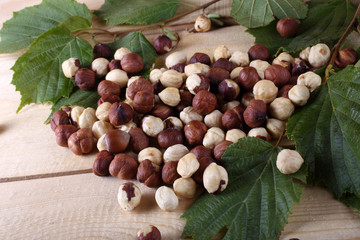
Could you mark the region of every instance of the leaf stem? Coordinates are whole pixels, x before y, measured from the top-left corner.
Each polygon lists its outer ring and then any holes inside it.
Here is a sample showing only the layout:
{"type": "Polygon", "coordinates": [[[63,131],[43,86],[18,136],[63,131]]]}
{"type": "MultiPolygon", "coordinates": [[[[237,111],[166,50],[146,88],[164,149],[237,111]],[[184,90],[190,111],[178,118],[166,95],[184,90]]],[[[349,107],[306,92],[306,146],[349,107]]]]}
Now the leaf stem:
{"type": "Polygon", "coordinates": [[[278,140],[275,145],[275,147],[276,149],[279,145],[281,141],[285,134],[286,129],[285,127],[281,134],[279,138],[278,139],[278,140]]]}

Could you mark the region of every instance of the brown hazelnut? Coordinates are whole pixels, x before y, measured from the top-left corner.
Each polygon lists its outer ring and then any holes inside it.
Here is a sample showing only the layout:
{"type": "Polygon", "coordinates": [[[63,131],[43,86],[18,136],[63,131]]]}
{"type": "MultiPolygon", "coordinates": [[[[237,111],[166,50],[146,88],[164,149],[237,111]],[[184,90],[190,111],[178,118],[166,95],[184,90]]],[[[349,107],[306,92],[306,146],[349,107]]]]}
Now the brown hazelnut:
{"type": "Polygon", "coordinates": [[[267,47],[262,44],[255,44],[250,48],[248,52],[250,60],[250,61],[257,60],[261,60],[266,61],[270,60],[270,52],[267,47]]]}
{"type": "Polygon", "coordinates": [[[234,67],[232,63],[233,62],[231,62],[226,58],[219,58],[218,61],[217,59],[213,65],[213,68],[220,68],[224,69],[229,72],[231,72],[232,71],[234,67]]]}
{"type": "Polygon", "coordinates": [[[68,114],[64,111],[63,110],[59,110],[55,112],[54,112],[53,116],[52,114],[50,125],[52,130],[55,131],[58,126],[61,125],[69,125],[70,123],[68,114]]]}
{"type": "Polygon", "coordinates": [[[181,176],[177,173],[177,169],[178,161],[170,161],[165,163],[162,169],[162,178],[163,182],[167,184],[171,184],[172,185],[176,179],[180,178],[181,176]]]}
{"type": "Polygon", "coordinates": [[[186,64],[184,63],[179,63],[177,64],[176,64],[170,67],[169,69],[174,70],[181,73],[184,73],[186,64]]]}
{"type": "Polygon", "coordinates": [[[149,187],[158,187],[161,183],[161,177],[160,168],[158,165],[154,164],[149,160],[145,158],[140,164],[137,171],[137,180],[142,183],[149,187]]]}
{"type": "Polygon", "coordinates": [[[159,230],[154,226],[153,225],[149,225],[144,227],[137,233],[137,240],[161,240],[161,234],[159,230]]]}
{"type": "Polygon", "coordinates": [[[130,105],[129,105],[125,103],[120,103],[116,102],[112,104],[109,110],[109,117],[110,123],[114,125],[115,126],[117,126],[125,124],[133,119],[134,112],[130,105]]]}
{"type": "Polygon", "coordinates": [[[226,101],[231,101],[235,99],[239,94],[240,93],[240,89],[237,83],[232,80],[228,79],[227,79],[223,81],[218,85],[218,92],[221,97],[226,101]]]}
{"type": "Polygon", "coordinates": [[[186,86],[190,93],[194,94],[194,95],[198,92],[202,90],[210,90],[210,82],[208,78],[201,74],[191,74],[186,80],[186,86]]]}
{"type": "Polygon", "coordinates": [[[154,94],[153,92],[147,91],[139,91],[135,96],[133,100],[133,104],[134,110],[140,113],[144,113],[143,114],[150,112],[154,106],[154,100],[155,102],[154,94]]]}
{"type": "Polygon", "coordinates": [[[121,60],[121,68],[128,73],[135,73],[140,72],[143,68],[144,65],[142,60],[141,56],[135,53],[128,53],[124,55],[121,60]]]}
{"type": "Polygon", "coordinates": [[[128,87],[126,91],[126,94],[132,101],[137,93],[140,91],[147,91],[154,92],[154,89],[151,83],[144,78],[142,76],[131,83],[128,87]]]}
{"type": "Polygon", "coordinates": [[[104,44],[96,44],[93,49],[93,53],[94,59],[99,58],[111,58],[113,54],[112,50],[108,45],[104,44]]]}
{"type": "Polygon", "coordinates": [[[245,67],[244,69],[240,71],[238,79],[238,84],[247,91],[252,91],[254,86],[257,82],[261,80],[260,76],[258,75],[257,70],[253,67],[245,67]]]}
{"type": "Polygon", "coordinates": [[[290,81],[289,79],[288,85],[297,85],[297,80],[299,76],[297,75],[293,75],[292,77],[291,75],[290,81]]]}
{"type": "Polygon", "coordinates": [[[280,97],[289,98],[288,95],[289,90],[295,85],[286,84],[288,85],[284,85],[278,92],[277,97],[280,97]]]}
{"type": "Polygon", "coordinates": [[[309,68],[306,64],[305,61],[300,58],[295,58],[293,62],[292,63],[292,70],[291,72],[292,76],[297,76],[301,74],[306,72],[309,68]]]}
{"type": "Polygon", "coordinates": [[[185,108],[192,105],[193,96],[190,92],[186,91],[182,91],[184,92],[180,92],[180,97],[181,101],[179,103],[176,107],[176,109],[179,113],[180,112],[185,108]]]}
{"type": "Polygon", "coordinates": [[[344,68],[348,65],[353,65],[357,62],[358,58],[357,54],[355,50],[351,48],[347,48],[339,51],[337,56],[335,60],[335,66],[339,68],[344,68]]]}
{"type": "Polygon", "coordinates": [[[101,97],[105,95],[120,95],[120,86],[112,81],[104,80],[100,82],[97,88],[97,91],[98,93],[101,97]]]}
{"type": "Polygon", "coordinates": [[[269,65],[271,66],[267,67],[264,73],[264,75],[265,79],[273,81],[276,86],[279,87],[280,87],[288,83],[291,76],[289,72],[283,67],[279,65],[269,65]]]}
{"type": "Polygon", "coordinates": [[[130,139],[130,135],[126,132],[120,130],[114,129],[116,130],[112,130],[106,133],[104,140],[104,147],[105,145],[107,151],[114,154],[122,152],[126,149],[129,143],[130,139]]]}
{"type": "Polygon", "coordinates": [[[111,103],[120,102],[120,97],[117,95],[109,94],[107,94],[103,96],[98,100],[97,104],[99,107],[102,103],[107,102],[111,103]]]}
{"type": "Polygon", "coordinates": [[[114,158],[114,155],[105,150],[104,150],[97,153],[92,169],[94,174],[98,176],[105,176],[109,175],[109,167],[111,163],[114,158]]]}
{"type": "Polygon", "coordinates": [[[208,65],[209,67],[211,64],[211,60],[209,56],[207,54],[198,52],[196,53],[190,58],[189,63],[190,64],[198,62],[204,64],[208,65]]]}
{"type": "Polygon", "coordinates": [[[158,54],[164,54],[170,51],[172,47],[172,42],[170,38],[165,35],[158,36],[155,40],[153,45],[155,49],[158,54]]]}
{"type": "Polygon", "coordinates": [[[254,94],[251,92],[246,92],[246,93],[242,95],[241,100],[241,104],[245,107],[247,107],[251,101],[252,101],[256,98],[254,98],[254,94]]]}
{"type": "Polygon", "coordinates": [[[115,59],[110,62],[108,68],[109,66],[109,71],[111,71],[115,69],[121,69],[121,65],[120,61],[121,62],[120,60],[115,60],[115,59]]]}
{"type": "Polygon", "coordinates": [[[94,88],[96,84],[96,73],[93,71],[89,69],[85,68],[81,68],[76,72],[75,77],[75,83],[80,89],[88,91],[94,88]]]}
{"type": "Polygon", "coordinates": [[[165,88],[159,80],[152,83],[152,85],[154,90],[154,94],[158,94],[165,89],[165,88]]]}
{"type": "Polygon", "coordinates": [[[70,136],[72,134],[77,131],[77,128],[75,126],[71,125],[60,125],[56,128],[55,132],[56,138],[56,143],[60,146],[64,147],[68,147],[68,139],[70,136]]]}
{"type": "Polygon", "coordinates": [[[194,120],[192,121],[191,121],[185,125],[184,130],[185,137],[188,143],[193,146],[200,145],[202,144],[203,138],[206,132],[207,132],[207,128],[205,124],[199,121],[194,120]]]}
{"type": "Polygon", "coordinates": [[[284,38],[288,38],[293,37],[297,34],[299,27],[299,25],[296,19],[292,17],[287,17],[282,19],[277,22],[276,28],[279,34],[284,38]]]}
{"type": "Polygon", "coordinates": [[[227,147],[232,144],[233,144],[233,142],[224,140],[224,141],[221,142],[216,145],[213,151],[214,151],[214,155],[216,160],[220,161],[222,156],[225,152],[227,147]]]}
{"type": "Polygon", "coordinates": [[[226,111],[223,115],[221,121],[222,119],[222,125],[227,129],[235,129],[233,128],[242,129],[243,127],[243,116],[244,108],[240,105],[238,105],[238,106],[226,111]]]}
{"type": "Polygon", "coordinates": [[[156,103],[154,107],[151,111],[150,114],[163,120],[164,120],[170,116],[173,115],[174,112],[173,108],[160,102],[158,103],[156,103]]]}
{"type": "Polygon", "coordinates": [[[78,155],[82,155],[82,154],[91,152],[95,144],[94,143],[93,135],[91,129],[87,128],[82,128],[84,129],[80,129],[72,134],[71,135],[68,140],[68,145],[70,149],[74,154],[78,155]]]}
{"type": "Polygon", "coordinates": [[[192,176],[196,183],[201,184],[203,183],[203,174],[207,166],[214,162],[213,158],[208,156],[205,156],[198,159],[198,161],[200,165],[198,169],[192,176]]]}
{"type": "Polygon", "coordinates": [[[261,100],[253,100],[248,106],[245,110],[243,115],[245,123],[250,127],[253,128],[262,126],[266,122],[267,112],[267,105],[261,100]]]}
{"type": "Polygon", "coordinates": [[[215,110],[217,104],[217,100],[215,94],[205,90],[201,90],[195,95],[193,99],[192,104],[193,107],[196,112],[202,115],[205,115],[210,113],[214,110],[215,110]]]}
{"type": "Polygon", "coordinates": [[[183,136],[182,131],[172,128],[168,128],[158,134],[157,138],[159,146],[163,148],[167,148],[176,144],[182,144],[184,140],[183,141],[183,136]]]}
{"type": "Polygon", "coordinates": [[[116,154],[109,167],[109,171],[112,176],[116,176],[120,179],[128,180],[133,179],[136,175],[138,164],[136,160],[134,158],[127,154],[116,154]]]}
{"type": "Polygon", "coordinates": [[[137,153],[146,148],[149,146],[149,139],[146,135],[142,130],[141,128],[134,128],[129,131],[130,136],[131,136],[129,144],[133,152],[137,153]]]}
{"type": "Polygon", "coordinates": [[[227,70],[220,68],[212,68],[206,73],[206,77],[209,78],[211,84],[217,86],[222,81],[226,79],[230,79],[230,74],[227,70]]]}
{"type": "Polygon", "coordinates": [[[206,157],[212,158],[213,156],[212,151],[211,149],[206,147],[202,145],[198,145],[189,152],[194,153],[198,160],[199,162],[201,158],[206,157]]]}

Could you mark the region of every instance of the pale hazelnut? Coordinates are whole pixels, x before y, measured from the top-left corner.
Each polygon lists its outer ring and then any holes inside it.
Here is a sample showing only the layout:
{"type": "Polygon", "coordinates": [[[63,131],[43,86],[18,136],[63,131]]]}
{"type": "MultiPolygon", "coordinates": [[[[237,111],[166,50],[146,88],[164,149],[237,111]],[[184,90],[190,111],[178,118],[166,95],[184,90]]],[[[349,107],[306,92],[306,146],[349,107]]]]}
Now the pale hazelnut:
{"type": "Polygon", "coordinates": [[[106,80],[111,81],[117,84],[122,88],[126,86],[128,81],[128,77],[126,72],[122,70],[118,69],[115,69],[106,74],[105,79],[106,80]]]}
{"type": "Polygon", "coordinates": [[[287,98],[279,97],[281,98],[277,98],[272,102],[271,103],[268,108],[270,114],[275,118],[281,120],[287,120],[293,113],[295,109],[295,108],[292,102],[287,98]]]}
{"type": "Polygon", "coordinates": [[[171,211],[175,210],[178,206],[179,202],[178,198],[172,189],[168,187],[164,186],[162,186],[156,190],[155,197],[156,202],[161,209],[165,211],[171,211]]]}
{"type": "Polygon", "coordinates": [[[278,139],[281,135],[285,129],[286,127],[286,123],[287,122],[283,121],[273,118],[269,118],[268,120],[267,118],[266,127],[267,131],[268,131],[273,139],[278,139]]]}
{"type": "Polygon", "coordinates": [[[201,74],[205,75],[209,70],[210,68],[208,65],[197,62],[198,63],[189,64],[185,66],[184,71],[185,75],[188,77],[193,74],[201,74]]]}
{"type": "Polygon", "coordinates": [[[302,60],[307,61],[308,61],[309,56],[311,47],[308,47],[304,49],[300,52],[299,56],[302,60]]]}
{"type": "Polygon", "coordinates": [[[269,134],[266,130],[266,129],[262,127],[257,127],[259,128],[252,128],[248,133],[248,137],[254,137],[262,139],[266,141],[270,141],[270,139],[271,139],[269,134]]]}
{"type": "Polygon", "coordinates": [[[223,167],[218,165],[215,163],[211,163],[205,170],[203,176],[203,182],[205,189],[211,194],[223,192],[227,186],[228,182],[228,176],[227,171],[223,167]]]}
{"type": "Polygon", "coordinates": [[[68,140],[68,146],[69,148],[74,154],[79,155],[85,154],[90,152],[93,150],[94,142],[92,131],[88,128],[83,128],[71,134],[68,140]]]}
{"type": "Polygon", "coordinates": [[[170,87],[179,88],[181,87],[183,83],[183,79],[182,74],[174,70],[168,70],[161,74],[160,80],[161,84],[165,87],[170,87]]]}
{"type": "Polygon", "coordinates": [[[241,104],[245,107],[247,107],[250,103],[252,101],[255,99],[254,94],[252,92],[248,92],[244,94],[243,94],[241,98],[241,104]]]}
{"type": "Polygon", "coordinates": [[[163,159],[165,163],[172,161],[178,161],[187,154],[189,153],[189,151],[187,147],[182,144],[178,144],[171,146],[165,150],[164,154],[163,155],[163,159]]]}
{"type": "Polygon", "coordinates": [[[218,92],[221,97],[226,101],[231,101],[238,97],[238,96],[240,93],[240,88],[238,84],[234,81],[229,79],[225,79],[225,80],[221,82],[218,86],[218,92]]]}
{"type": "Polygon", "coordinates": [[[159,97],[161,101],[165,104],[173,107],[177,106],[180,102],[181,101],[180,94],[179,90],[176,88],[172,87],[168,87],[166,88],[158,94],[159,97]]]}
{"type": "Polygon", "coordinates": [[[100,152],[106,150],[105,142],[105,138],[106,134],[104,134],[98,139],[97,144],[97,148],[99,151],[100,152]]]}
{"type": "Polygon", "coordinates": [[[210,30],[211,28],[211,21],[208,17],[204,16],[200,16],[196,18],[194,25],[195,30],[198,32],[206,32],[210,30]]]}
{"type": "Polygon", "coordinates": [[[120,125],[116,126],[116,128],[122,131],[129,133],[132,129],[137,128],[136,122],[135,124],[133,121],[128,121],[130,122],[120,125]]]}
{"type": "Polygon", "coordinates": [[[80,128],[89,128],[91,129],[94,123],[98,120],[95,113],[95,109],[91,108],[86,108],[82,113],[79,118],[79,122],[78,123],[80,128]]]}
{"type": "Polygon", "coordinates": [[[215,127],[211,127],[213,128],[208,129],[203,139],[203,145],[208,148],[212,149],[219,143],[224,140],[225,136],[225,135],[222,129],[215,127]]]}
{"type": "Polygon", "coordinates": [[[216,61],[221,58],[230,58],[231,56],[230,50],[224,45],[221,45],[217,47],[216,48],[214,51],[214,60],[216,61]]]}
{"type": "Polygon", "coordinates": [[[130,53],[132,52],[128,49],[124,47],[117,49],[114,55],[114,59],[117,60],[122,60],[123,56],[129,53],[130,53]]]}
{"type": "Polygon", "coordinates": [[[246,137],[246,133],[239,129],[231,129],[226,132],[225,140],[228,141],[233,142],[231,143],[235,143],[241,138],[246,137]]]}
{"type": "Polygon", "coordinates": [[[312,47],[311,47],[308,59],[309,62],[312,67],[321,67],[323,66],[329,61],[330,57],[330,53],[331,53],[329,48],[326,44],[320,43],[312,47]]]}
{"type": "Polygon", "coordinates": [[[317,74],[313,72],[309,71],[300,75],[297,79],[297,85],[304,85],[312,92],[321,85],[321,81],[322,81],[321,77],[317,74]]]}
{"type": "Polygon", "coordinates": [[[236,107],[240,105],[240,102],[236,100],[228,102],[227,103],[223,105],[222,110],[223,112],[227,112],[226,111],[236,107]]]}
{"type": "Polygon", "coordinates": [[[109,61],[105,58],[98,58],[94,59],[91,65],[91,69],[96,73],[96,75],[98,78],[103,77],[108,73],[109,69],[108,64],[109,66],[109,61]]]}
{"type": "Polygon", "coordinates": [[[109,131],[113,129],[113,126],[109,123],[105,121],[101,120],[99,121],[97,121],[93,124],[92,129],[93,134],[97,139],[101,137],[101,136],[105,134],[109,131]]]}
{"type": "Polygon", "coordinates": [[[190,178],[198,169],[200,165],[194,153],[188,153],[180,159],[177,166],[177,170],[178,174],[184,178],[190,178]]]}
{"type": "Polygon", "coordinates": [[[160,79],[163,73],[160,69],[154,69],[150,72],[149,76],[149,80],[153,83],[159,81],[160,81],[160,79]]]}
{"type": "Polygon", "coordinates": [[[202,90],[206,90],[209,91],[210,89],[210,84],[209,79],[204,76],[205,75],[197,74],[192,74],[188,76],[186,80],[186,86],[190,93],[194,95],[198,92],[202,90]]]}
{"type": "Polygon", "coordinates": [[[139,188],[133,183],[132,182],[128,182],[123,184],[119,187],[118,197],[117,195],[118,201],[118,202],[123,210],[127,211],[131,211],[132,210],[140,204],[141,198],[141,192],[139,188]]]}
{"type": "Polygon", "coordinates": [[[143,227],[142,229],[138,231],[137,236],[137,240],[161,240],[161,234],[159,230],[154,226],[150,225],[143,227]]]}
{"type": "Polygon", "coordinates": [[[157,165],[161,165],[163,161],[162,152],[158,149],[154,147],[147,147],[139,152],[138,156],[138,160],[140,163],[147,159],[148,160],[149,160],[153,163],[157,165]]]}
{"type": "Polygon", "coordinates": [[[280,65],[282,61],[288,62],[291,63],[295,60],[294,59],[290,54],[286,52],[283,52],[281,53],[274,59],[272,63],[273,65],[275,64],[280,65]]]}
{"type": "Polygon", "coordinates": [[[191,121],[195,120],[199,121],[203,121],[203,116],[195,111],[193,107],[190,106],[185,108],[180,112],[180,117],[181,121],[185,124],[189,123],[191,121]]]}
{"type": "Polygon", "coordinates": [[[195,196],[196,190],[196,182],[191,178],[179,178],[174,182],[173,187],[174,191],[178,197],[183,198],[192,198],[195,196]]]}
{"type": "Polygon", "coordinates": [[[124,152],[127,147],[129,143],[130,139],[130,135],[127,133],[123,131],[119,130],[115,129],[117,130],[111,130],[106,133],[103,141],[103,145],[105,146],[107,151],[114,154],[124,152]]]}
{"type": "Polygon", "coordinates": [[[230,78],[237,81],[236,79],[238,78],[240,73],[244,68],[242,67],[237,67],[233,69],[230,74],[230,78]]]}
{"type": "Polygon", "coordinates": [[[284,149],[279,152],[279,153],[277,157],[276,165],[280,172],[284,174],[292,174],[298,171],[301,167],[304,162],[304,160],[298,152],[294,150],[284,149]]]}
{"type": "Polygon", "coordinates": [[[253,90],[254,98],[258,100],[262,100],[267,104],[271,102],[276,98],[278,91],[278,89],[272,81],[268,80],[261,80],[255,84],[253,90]]]}
{"type": "Polygon", "coordinates": [[[222,124],[221,119],[223,115],[219,110],[215,110],[205,116],[204,118],[204,122],[205,124],[208,128],[215,127],[221,128],[222,126],[222,124]]]}
{"type": "Polygon", "coordinates": [[[157,136],[160,132],[164,130],[164,124],[162,120],[160,118],[149,115],[145,117],[144,117],[142,121],[142,129],[146,135],[150,136],[151,137],[157,137],[157,136]]]}
{"type": "Polygon", "coordinates": [[[294,104],[297,106],[302,106],[306,105],[307,102],[310,97],[310,92],[308,88],[306,86],[302,85],[295,85],[289,90],[288,95],[289,98],[292,102],[294,104]]]}
{"type": "Polygon", "coordinates": [[[195,146],[201,144],[203,140],[203,138],[207,130],[207,128],[205,124],[199,121],[193,120],[186,124],[184,128],[184,134],[187,141],[189,145],[195,146]]]}
{"type": "Polygon", "coordinates": [[[71,109],[70,116],[72,123],[76,126],[78,126],[79,120],[79,118],[82,113],[85,109],[84,107],[80,106],[73,106],[71,109]]]}
{"type": "Polygon", "coordinates": [[[249,57],[248,53],[240,51],[237,51],[233,52],[229,60],[231,62],[237,66],[242,67],[248,66],[250,61],[249,62],[249,57]]]}
{"type": "Polygon", "coordinates": [[[167,56],[166,61],[165,59],[165,64],[167,68],[170,68],[175,65],[179,64],[186,63],[187,59],[186,53],[182,52],[178,51],[180,52],[174,52],[167,56]]]}
{"type": "Polygon", "coordinates": [[[183,128],[183,124],[182,122],[179,118],[171,116],[169,117],[164,120],[164,125],[165,123],[166,128],[174,128],[180,130],[184,129],[183,128]]]}
{"type": "Polygon", "coordinates": [[[95,114],[98,119],[101,120],[105,121],[109,121],[109,110],[111,106],[111,103],[107,102],[105,102],[98,106],[98,108],[96,110],[95,114]]]}
{"type": "Polygon", "coordinates": [[[80,67],[81,66],[80,61],[76,58],[70,58],[66,60],[62,63],[62,70],[64,75],[68,78],[72,78],[74,77],[76,72],[80,67]]]}
{"type": "Polygon", "coordinates": [[[257,71],[257,72],[261,79],[264,79],[264,74],[265,70],[271,65],[267,62],[262,60],[255,60],[251,62],[250,62],[249,66],[252,67],[254,67],[257,71]]]}

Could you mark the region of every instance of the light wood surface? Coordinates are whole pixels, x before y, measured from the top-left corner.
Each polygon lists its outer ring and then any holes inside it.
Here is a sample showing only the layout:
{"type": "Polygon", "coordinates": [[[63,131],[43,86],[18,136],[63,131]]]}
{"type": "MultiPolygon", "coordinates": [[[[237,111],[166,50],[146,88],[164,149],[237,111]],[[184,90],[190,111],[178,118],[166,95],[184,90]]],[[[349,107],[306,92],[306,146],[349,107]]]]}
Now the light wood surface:
{"type": "MultiPolygon", "coordinates": [[[[49,113],[49,106],[33,105],[25,107],[19,114],[15,113],[20,100],[20,95],[11,84],[12,73],[10,69],[21,53],[0,55],[0,116],[0,239],[133,239],[138,229],[147,224],[153,224],[159,227],[165,239],[179,239],[185,221],[178,218],[190,204],[191,200],[181,201],[179,209],[174,212],[163,212],[156,205],[154,198],[154,191],[139,184],[144,195],[141,206],[133,212],[125,213],[119,207],[116,198],[118,188],[122,181],[111,177],[102,178],[89,174],[78,174],[91,168],[95,153],[81,157],[73,155],[68,149],[56,146],[54,135],[49,126],[43,124],[49,113]],[[43,179],[22,180],[40,177],[43,179]]],[[[298,238],[303,239],[360,239],[360,215],[332,198],[332,194],[321,188],[306,187],[300,203],[296,204],[280,239],[298,238]]],[[[196,51],[205,51],[210,53],[217,45],[226,44],[232,50],[247,50],[254,40],[251,35],[244,33],[244,28],[237,26],[201,34],[196,34],[185,31],[180,32],[181,40],[176,50],[186,51],[189,55],[196,51]]],[[[13,12],[41,2],[40,0],[0,0],[0,28],[5,20],[11,18],[13,12]]],[[[211,7],[206,12],[228,14],[231,1],[222,1],[211,7]]],[[[81,0],[92,9],[99,8],[104,1],[92,0],[81,0]]],[[[186,9],[208,1],[187,0],[180,8],[186,9]]],[[[176,22],[176,24],[191,23],[200,11],[176,22]]],[[[147,31],[150,40],[159,33],[156,31],[147,31]]],[[[174,30],[182,29],[183,25],[173,27],[174,30]]],[[[161,64],[162,60],[158,59],[157,64],[161,64]]]]}

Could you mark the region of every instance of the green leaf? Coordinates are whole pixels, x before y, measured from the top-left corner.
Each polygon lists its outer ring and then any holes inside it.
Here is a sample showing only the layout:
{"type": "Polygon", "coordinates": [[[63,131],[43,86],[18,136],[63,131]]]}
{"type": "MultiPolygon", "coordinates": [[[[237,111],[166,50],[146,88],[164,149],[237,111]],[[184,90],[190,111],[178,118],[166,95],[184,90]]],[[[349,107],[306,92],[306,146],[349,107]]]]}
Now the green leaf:
{"type": "Polygon", "coordinates": [[[28,7],[18,12],[14,12],[13,16],[14,17],[4,23],[0,33],[1,40],[0,45],[0,53],[10,53],[27,48],[39,35],[67,20],[70,16],[79,16],[83,18],[82,24],[84,28],[91,26],[91,14],[88,8],[83,4],[78,3],[73,0],[43,0],[41,4],[32,7],[28,7]]]}
{"type": "Polygon", "coordinates": [[[164,34],[173,41],[177,41],[178,40],[176,36],[169,30],[165,28],[162,29],[164,34]]]}
{"type": "Polygon", "coordinates": [[[89,66],[93,58],[91,45],[84,40],[79,38],[75,38],[68,29],[61,27],[56,27],[39,36],[30,46],[28,51],[20,57],[18,59],[12,69],[14,72],[12,83],[21,94],[21,102],[17,112],[24,106],[31,103],[57,102],[62,97],[68,97],[74,86],[73,80],[67,78],[63,75],[61,65],[63,61],[71,57],[75,57],[79,59],[83,66],[89,66]]]}
{"type": "Polygon", "coordinates": [[[239,24],[249,28],[253,28],[265,26],[267,25],[275,19],[274,16],[280,19],[291,16],[297,19],[302,19],[306,17],[307,12],[308,8],[306,3],[301,0],[256,0],[233,0],[232,5],[230,16],[235,18],[239,24]]]}
{"type": "MultiPolygon", "coordinates": [[[[302,186],[293,182],[292,177],[279,172],[276,166],[276,157],[281,148],[274,148],[271,144],[260,139],[247,137],[241,139],[236,143],[228,147],[222,158],[225,167],[229,175],[229,183],[225,191],[218,195],[203,194],[181,217],[186,219],[186,223],[182,237],[191,236],[195,239],[209,239],[225,227],[228,229],[224,239],[277,239],[287,220],[287,218],[291,211],[294,201],[299,201],[302,190],[302,186]]],[[[305,178],[304,172],[301,172],[296,176],[301,179],[305,178]]]]}
{"type": "Polygon", "coordinates": [[[109,45],[109,46],[115,50],[122,47],[125,47],[129,49],[133,52],[139,54],[142,58],[144,65],[144,67],[143,72],[137,75],[141,75],[149,70],[152,66],[155,61],[157,54],[153,46],[145,37],[141,32],[131,32],[126,36],[120,39],[109,45]]]}
{"type": "Polygon", "coordinates": [[[347,27],[355,13],[356,9],[350,2],[342,0],[326,1],[328,0],[313,0],[309,2],[309,10],[308,17],[301,22],[297,36],[290,38],[284,38],[279,35],[276,29],[276,22],[273,22],[269,25],[265,27],[246,30],[256,38],[255,43],[261,43],[267,46],[274,55],[280,48],[287,52],[297,52],[309,46],[315,45],[320,42],[328,44],[330,48],[335,44],[347,27]]]}
{"type": "Polygon", "coordinates": [[[358,197],[353,194],[344,194],[340,199],[340,201],[344,202],[346,205],[359,211],[360,211],[360,197],[358,197]]]}
{"type": "Polygon", "coordinates": [[[146,0],[135,0],[131,1],[125,0],[106,0],[105,2],[99,10],[94,13],[102,18],[106,20],[108,24],[116,25],[121,24],[150,24],[159,22],[169,18],[173,17],[177,9],[180,0],[154,0],[150,1],[146,0]]]}
{"type": "Polygon", "coordinates": [[[305,157],[305,161],[309,167],[309,174],[311,182],[322,182],[328,186],[339,199],[344,192],[354,193],[360,198],[360,179],[359,175],[360,169],[360,78],[360,69],[353,66],[348,66],[347,68],[331,76],[328,80],[328,84],[320,87],[317,91],[313,93],[307,105],[291,117],[287,124],[287,135],[290,139],[295,140],[297,150],[305,157]]]}

